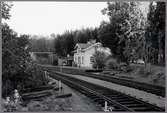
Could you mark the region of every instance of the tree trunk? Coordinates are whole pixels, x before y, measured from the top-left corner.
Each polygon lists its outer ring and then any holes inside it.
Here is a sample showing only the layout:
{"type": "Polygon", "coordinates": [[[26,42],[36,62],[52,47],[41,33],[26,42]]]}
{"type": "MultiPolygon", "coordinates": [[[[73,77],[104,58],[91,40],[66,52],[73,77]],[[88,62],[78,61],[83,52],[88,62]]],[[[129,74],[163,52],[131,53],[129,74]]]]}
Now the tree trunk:
{"type": "Polygon", "coordinates": [[[150,57],[150,52],[148,47],[146,47],[145,52],[145,59],[144,57],[145,61],[145,65],[144,74],[150,73],[151,72],[151,68],[150,57]]]}

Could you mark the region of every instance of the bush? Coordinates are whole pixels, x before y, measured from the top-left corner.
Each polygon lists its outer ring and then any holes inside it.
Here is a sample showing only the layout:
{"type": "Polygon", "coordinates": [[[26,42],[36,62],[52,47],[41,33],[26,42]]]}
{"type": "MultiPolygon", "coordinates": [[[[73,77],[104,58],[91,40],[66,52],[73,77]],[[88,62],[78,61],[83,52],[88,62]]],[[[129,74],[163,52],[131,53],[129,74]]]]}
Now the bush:
{"type": "Polygon", "coordinates": [[[40,68],[35,64],[31,62],[27,64],[26,69],[25,71],[19,71],[9,79],[4,81],[2,85],[2,96],[5,97],[11,94],[12,90],[17,89],[22,92],[24,89],[29,88],[34,88],[34,86],[37,87],[42,85],[46,85],[48,81],[47,80],[44,75],[44,73],[42,69],[40,68]]]}
{"type": "Polygon", "coordinates": [[[99,69],[103,69],[105,67],[105,63],[106,55],[105,53],[100,51],[96,51],[93,55],[92,57],[93,59],[92,64],[93,62],[93,68],[99,69]]]}
{"type": "Polygon", "coordinates": [[[107,65],[107,68],[116,70],[116,68],[117,70],[119,66],[117,62],[113,60],[110,60],[107,65]]]}
{"type": "Polygon", "coordinates": [[[132,70],[131,66],[127,65],[120,65],[119,68],[120,71],[127,72],[131,72],[132,70]]]}
{"type": "Polygon", "coordinates": [[[37,67],[37,65],[33,63],[29,63],[29,66],[27,68],[26,73],[28,73],[28,77],[29,76],[27,80],[24,82],[27,82],[27,84],[25,85],[29,86],[29,85],[33,87],[35,86],[39,87],[38,86],[47,84],[48,81],[47,81],[45,77],[44,72],[41,68],[40,69],[38,65],[37,67]]]}
{"type": "Polygon", "coordinates": [[[58,64],[58,60],[54,60],[53,63],[53,65],[57,66],[58,64]]]}
{"type": "Polygon", "coordinates": [[[73,67],[77,67],[77,65],[74,61],[72,64],[73,67]]]}

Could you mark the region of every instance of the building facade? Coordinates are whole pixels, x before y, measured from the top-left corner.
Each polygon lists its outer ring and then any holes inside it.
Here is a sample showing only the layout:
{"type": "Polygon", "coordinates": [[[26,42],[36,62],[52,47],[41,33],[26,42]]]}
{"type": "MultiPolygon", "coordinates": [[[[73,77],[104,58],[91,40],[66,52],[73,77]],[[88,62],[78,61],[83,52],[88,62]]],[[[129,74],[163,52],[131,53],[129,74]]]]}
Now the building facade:
{"type": "Polygon", "coordinates": [[[92,68],[93,54],[97,51],[102,51],[108,53],[106,54],[110,54],[110,50],[107,48],[102,47],[102,44],[98,42],[96,43],[94,40],[93,42],[83,43],[77,43],[75,47],[74,56],[74,62],[77,66],[77,67],[92,68]]]}

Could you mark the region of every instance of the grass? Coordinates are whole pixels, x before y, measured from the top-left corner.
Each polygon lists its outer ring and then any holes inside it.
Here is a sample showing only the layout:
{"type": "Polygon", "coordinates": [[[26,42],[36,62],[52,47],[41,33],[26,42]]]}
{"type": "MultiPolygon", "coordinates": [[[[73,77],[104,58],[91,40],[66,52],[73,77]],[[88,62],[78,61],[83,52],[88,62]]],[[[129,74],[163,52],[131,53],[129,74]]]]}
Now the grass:
{"type": "MultiPolygon", "coordinates": [[[[140,82],[142,82],[155,85],[161,86],[165,87],[165,67],[161,66],[151,65],[151,72],[146,74],[144,73],[145,67],[143,64],[130,64],[130,69],[129,67],[130,71],[129,72],[121,71],[117,69],[107,69],[102,72],[101,73],[113,76],[118,76],[116,77],[124,78],[140,82]]],[[[63,67],[62,72],[76,75],[84,72],[85,69],[84,68],[70,67],[63,67]]],[[[58,66],[54,67],[56,66],[47,66],[55,70],[60,71],[60,67],[58,66]]],[[[97,74],[100,75],[100,73],[97,74]]]]}
{"type": "Polygon", "coordinates": [[[131,64],[130,66],[132,67],[132,71],[125,73],[123,72],[117,75],[117,76],[122,78],[123,77],[127,77],[125,78],[132,77],[133,79],[134,80],[139,82],[143,82],[146,83],[160,86],[164,86],[165,88],[165,67],[153,65],[151,65],[151,69],[150,73],[145,74],[144,71],[145,68],[144,65],[140,64],[131,64]]]}

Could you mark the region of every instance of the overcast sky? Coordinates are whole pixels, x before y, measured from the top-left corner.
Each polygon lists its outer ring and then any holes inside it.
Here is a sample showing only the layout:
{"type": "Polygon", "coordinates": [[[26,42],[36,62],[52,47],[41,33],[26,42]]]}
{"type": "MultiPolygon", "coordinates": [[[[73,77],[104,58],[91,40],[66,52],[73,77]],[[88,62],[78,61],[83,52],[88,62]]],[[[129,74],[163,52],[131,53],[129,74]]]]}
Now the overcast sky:
{"type": "Polygon", "coordinates": [[[107,6],[106,2],[13,2],[13,6],[10,13],[11,17],[9,21],[7,21],[7,22],[11,28],[19,34],[41,35],[48,36],[53,33],[58,34],[60,34],[67,30],[73,30],[90,27],[97,27],[99,26],[101,21],[104,20],[108,20],[107,16],[102,15],[101,10],[107,6]]]}

